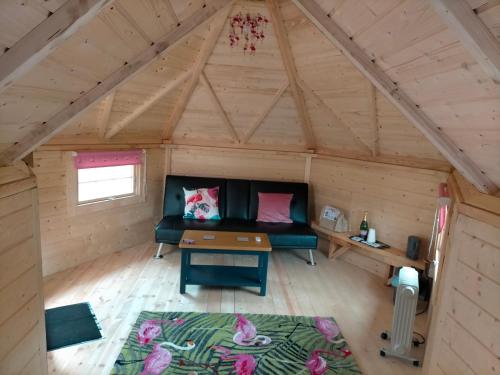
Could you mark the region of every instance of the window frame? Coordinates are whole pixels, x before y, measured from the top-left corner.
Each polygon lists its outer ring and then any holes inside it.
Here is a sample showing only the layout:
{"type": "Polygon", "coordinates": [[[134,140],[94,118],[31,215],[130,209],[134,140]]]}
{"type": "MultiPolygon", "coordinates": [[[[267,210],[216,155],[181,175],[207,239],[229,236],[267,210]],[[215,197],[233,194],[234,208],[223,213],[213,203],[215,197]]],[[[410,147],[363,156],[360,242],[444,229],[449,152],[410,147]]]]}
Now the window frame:
{"type": "Polygon", "coordinates": [[[79,186],[78,177],[78,171],[75,167],[73,161],[73,152],[67,152],[67,175],[66,192],[68,203],[68,210],[70,215],[76,215],[84,213],[105,210],[123,206],[127,206],[141,203],[146,201],[146,173],[147,169],[146,158],[147,154],[144,150],[143,160],[142,164],[134,165],[134,193],[114,196],[110,197],[98,198],[94,200],[84,201],[80,202],[78,198],[78,190],[79,186]]]}

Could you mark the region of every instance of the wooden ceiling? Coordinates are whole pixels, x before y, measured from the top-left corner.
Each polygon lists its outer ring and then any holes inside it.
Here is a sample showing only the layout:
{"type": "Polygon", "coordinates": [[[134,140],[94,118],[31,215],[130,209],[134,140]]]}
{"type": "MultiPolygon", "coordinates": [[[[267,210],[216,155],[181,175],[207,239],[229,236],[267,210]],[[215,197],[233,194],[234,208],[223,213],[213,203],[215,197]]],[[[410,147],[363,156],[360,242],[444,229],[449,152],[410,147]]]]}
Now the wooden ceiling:
{"type": "Polygon", "coordinates": [[[60,10],[80,1],[62,0],[25,2],[10,0],[0,3],[0,137],[0,156],[5,162],[24,155],[40,144],[78,145],[168,143],[225,147],[307,151],[352,158],[441,169],[449,168],[448,161],[481,190],[494,193],[500,184],[500,86],[495,48],[500,51],[500,2],[496,0],[453,0],[451,6],[461,3],[462,9],[450,8],[449,0],[365,0],[361,1],[325,0],[210,1],[205,8],[202,0],[89,0],[76,25],[65,17],[55,18],[60,10]],[[240,12],[261,12],[272,20],[255,55],[244,54],[240,48],[230,48],[228,41],[228,15],[240,12]],[[30,38],[30,33],[36,26],[40,31],[50,20],[70,24],[50,39],[50,49],[38,53],[16,72],[8,63],[20,55],[15,48],[30,38]],[[474,40],[467,32],[471,28],[488,33],[489,39],[474,40]]]}

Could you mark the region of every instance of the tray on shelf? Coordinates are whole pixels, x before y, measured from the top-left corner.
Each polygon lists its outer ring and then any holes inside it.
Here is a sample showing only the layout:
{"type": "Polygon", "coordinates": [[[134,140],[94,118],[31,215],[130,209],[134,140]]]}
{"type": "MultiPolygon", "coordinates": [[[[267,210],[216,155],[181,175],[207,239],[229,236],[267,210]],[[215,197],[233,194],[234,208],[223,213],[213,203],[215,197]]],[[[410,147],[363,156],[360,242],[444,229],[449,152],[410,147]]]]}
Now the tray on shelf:
{"type": "Polygon", "coordinates": [[[371,243],[358,236],[350,236],[349,238],[354,241],[362,243],[374,248],[381,249],[385,249],[390,247],[390,246],[382,242],[378,241],[371,243]]]}

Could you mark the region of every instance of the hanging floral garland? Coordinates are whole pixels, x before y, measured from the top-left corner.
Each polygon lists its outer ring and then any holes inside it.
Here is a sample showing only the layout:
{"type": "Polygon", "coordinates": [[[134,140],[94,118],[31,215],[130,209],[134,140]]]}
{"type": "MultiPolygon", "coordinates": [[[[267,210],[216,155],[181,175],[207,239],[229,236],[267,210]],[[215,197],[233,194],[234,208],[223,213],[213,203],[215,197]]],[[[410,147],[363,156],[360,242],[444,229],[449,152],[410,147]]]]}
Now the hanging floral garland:
{"type": "Polygon", "coordinates": [[[244,41],[243,49],[244,53],[248,52],[253,55],[256,51],[256,46],[257,42],[261,42],[265,39],[264,31],[269,20],[264,16],[259,13],[252,15],[248,12],[245,16],[240,12],[230,18],[230,24],[231,28],[229,38],[230,46],[234,47],[239,45],[240,40],[244,41]]]}

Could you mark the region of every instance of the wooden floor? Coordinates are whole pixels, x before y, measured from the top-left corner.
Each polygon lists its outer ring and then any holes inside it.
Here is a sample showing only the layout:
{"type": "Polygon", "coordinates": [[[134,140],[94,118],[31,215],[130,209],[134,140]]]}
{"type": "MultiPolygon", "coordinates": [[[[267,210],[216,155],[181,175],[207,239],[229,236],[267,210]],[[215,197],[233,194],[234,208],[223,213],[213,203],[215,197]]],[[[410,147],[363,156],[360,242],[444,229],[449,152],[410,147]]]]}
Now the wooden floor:
{"type": "MultiPolygon", "coordinates": [[[[155,249],[154,244],[150,243],[115,253],[46,278],[44,286],[46,308],[87,301],[91,303],[102,326],[105,338],[99,341],[62,349],[49,353],[49,374],[108,374],[131,328],[141,310],[176,311],[263,313],[335,317],[364,374],[391,375],[418,374],[421,370],[391,359],[379,357],[379,349],[385,344],[379,337],[380,332],[390,328],[392,316],[392,291],[378,278],[365,271],[342,261],[330,262],[322,253],[317,254],[318,265],[314,267],[308,266],[301,257],[306,256],[305,252],[294,252],[274,251],[270,260],[268,292],[266,297],[259,297],[254,290],[187,287],[187,295],[179,295],[179,272],[180,254],[177,249],[161,260],[151,259],[155,249]]],[[[227,264],[249,264],[254,260],[244,257],[200,255],[192,258],[202,263],[223,262],[227,264]]],[[[422,330],[425,314],[417,317],[417,330],[422,330]]]]}

